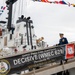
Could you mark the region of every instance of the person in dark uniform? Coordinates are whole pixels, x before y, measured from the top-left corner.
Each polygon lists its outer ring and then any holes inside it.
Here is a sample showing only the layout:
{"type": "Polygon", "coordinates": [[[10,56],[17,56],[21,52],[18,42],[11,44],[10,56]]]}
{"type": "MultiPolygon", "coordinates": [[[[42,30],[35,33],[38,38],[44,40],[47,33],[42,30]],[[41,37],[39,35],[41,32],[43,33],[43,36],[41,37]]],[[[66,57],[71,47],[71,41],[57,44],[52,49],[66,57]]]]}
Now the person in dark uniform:
{"type": "MultiPolygon", "coordinates": [[[[59,34],[60,38],[58,46],[59,45],[69,44],[68,43],[68,42],[67,38],[65,38],[63,33],[61,33],[59,34]]],[[[69,75],[69,71],[67,69],[65,73],[64,71],[64,75],[69,75]]],[[[58,72],[60,73],[57,73],[57,75],[61,75],[62,72],[58,72]]],[[[62,64],[62,60],[61,59],[60,64],[62,64]]],[[[67,59],[64,61],[67,62],[67,59]]]]}
{"type": "Polygon", "coordinates": [[[61,33],[59,34],[60,38],[58,46],[59,45],[68,44],[68,42],[67,38],[65,38],[63,33],[61,33]]]}
{"type": "MultiPolygon", "coordinates": [[[[60,38],[58,46],[59,45],[69,44],[68,43],[68,42],[67,38],[65,38],[63,33],[61,33],[59,34],[60,38]]],[[[67,59],[64,61],[67,62],[67,59]]],[[[61,63],[62,65],[62,60],[61,63]]]]}

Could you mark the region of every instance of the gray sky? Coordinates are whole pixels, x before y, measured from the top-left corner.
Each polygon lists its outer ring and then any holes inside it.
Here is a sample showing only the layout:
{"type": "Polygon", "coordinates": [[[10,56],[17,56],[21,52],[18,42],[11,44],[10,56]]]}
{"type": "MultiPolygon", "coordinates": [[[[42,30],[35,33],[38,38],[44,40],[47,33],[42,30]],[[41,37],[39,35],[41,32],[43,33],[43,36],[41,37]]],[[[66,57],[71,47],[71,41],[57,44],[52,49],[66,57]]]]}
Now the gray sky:
{"type": "MultiPolygon", "coordinates": [[[[22,14],[24,14],[26,16],[31,16],[32,21],[33,19],[33,24],[35,27],[35,33],[38,37],[38,38],[43,36],[45,39],[43,39],[47,42],[48,42],[49,45],[53,45],[59,42],[59,33],[64,33],[67,38],[69,42],[74,41],[75,41],[75,7],[70,6],[70,7],[66,5],[57,4],[53,4],[38,2],[34,2],[30,0],[27,0],[27,2],[26,4],[26,0],[24,0],[23,9],[25,11],[21,11],[24,13],[19,12],[21,13],[18,13],[18,7],[20,11],[20,9],[17,3],[19,3],[19,1],[15,4],[17,5],[15,18],[18,19],[16,18],[22,14]],[[27,5],[27,8],[26,6],[27,5]]],[[[0,17],[0,20],[5,18],[6,14],[6,10],[0,17]]],[[[75,0],[65,0],[65,2],[75,3],[75,0]]],[[[2,5],[2,0],[0,0],[0,5],[2,5]]],[[[50,0],[53,1],[55,0],[50,0]]]]}

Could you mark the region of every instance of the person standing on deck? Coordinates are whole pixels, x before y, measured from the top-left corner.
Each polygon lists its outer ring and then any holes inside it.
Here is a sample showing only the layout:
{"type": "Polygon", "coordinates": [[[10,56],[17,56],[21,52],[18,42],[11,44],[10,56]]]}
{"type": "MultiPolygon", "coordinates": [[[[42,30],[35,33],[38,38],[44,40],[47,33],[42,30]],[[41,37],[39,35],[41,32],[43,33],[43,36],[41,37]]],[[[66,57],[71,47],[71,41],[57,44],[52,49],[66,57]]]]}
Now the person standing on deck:
{"type": "MultiPolygon", "coordinates": [[[[68,42],[67,38],[65,38],[63,33],[60,33],[59,35],[60,37],[59,44],[56,45],[61,45],[68,44],[68,42]]],[[[64,70],[64,75],[69,75],[69,71],[67,69],[65,72],[64,70]]],[[[60,64],[62,64],[62,60],[61,59],[60,64]]],[[[65,62],[67,62],[67,59],[65,59],[65,62]]],[[[61,72],[57,75],[59,75],[63,72],[61,72]]]]}
{"type": "Polygon", "coordinates": [[[58,46],[59,45],[68,44],[68,42],[67,38],[65,38],[63,33],[61,33],[59,34],[60,38],[58,46]]]}
{"type": "MultiPolygon", "coordinates": [[[[67,38],[65,38],[63,33],[60,33],[59,35],[60,37],[59,44],[56,44],[56,46],[67,44],[68,44],[68,42],[67,38]]],[[[65,59],[65,62],[67,62],[67,59],[65,59]]],[[[60,63],[61,65],[62,63],[62,59],[60,63]]]]}

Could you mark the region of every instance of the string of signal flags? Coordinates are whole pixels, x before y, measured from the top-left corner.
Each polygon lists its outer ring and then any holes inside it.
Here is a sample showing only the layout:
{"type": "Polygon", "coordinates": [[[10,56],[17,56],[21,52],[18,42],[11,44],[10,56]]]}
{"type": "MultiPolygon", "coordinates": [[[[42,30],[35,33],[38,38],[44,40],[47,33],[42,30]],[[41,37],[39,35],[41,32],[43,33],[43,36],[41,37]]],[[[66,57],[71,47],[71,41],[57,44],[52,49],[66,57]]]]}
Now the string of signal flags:
{"type": "Polygon", "coordinates": [[[6,8],[6,6],[1,6],[0,9],[0,17],[6,8]]]}
{"type": "Polygon", "coordinates": [[[38,2],[43,2],[53,4],[59,4],[71,6],[75,7],[75,4],[69,2],[65,2],[64,0],[57,1],[55,0],[55,1],[43,0],[31,0],[35,2],[37,1],[38,2]]]}
{"type": "MultiPolygon", "coordinates": [[[[53,4],[59,4],[71,6],[75,7],[75,4],[69,2],[65,2],[64,0],[57,1],[55,0],[55,1],[43,0],[31,0],[35,2],[37,1],[38,2],[43,2],[53,4]]],[[[6,8],[6,6],[1,6],[0,9],[0,17],[6,8]]]]}

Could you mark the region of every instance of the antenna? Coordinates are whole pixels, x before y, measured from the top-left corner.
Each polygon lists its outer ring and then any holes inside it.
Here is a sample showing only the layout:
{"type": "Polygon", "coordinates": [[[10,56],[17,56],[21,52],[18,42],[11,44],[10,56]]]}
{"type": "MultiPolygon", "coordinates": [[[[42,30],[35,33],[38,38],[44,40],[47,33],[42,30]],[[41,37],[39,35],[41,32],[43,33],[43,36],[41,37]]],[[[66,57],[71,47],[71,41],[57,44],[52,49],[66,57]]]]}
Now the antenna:
{"type": "Polygon", "coordinates": [[[9,11],[8,16],[8,23],[7,26],[9,32],[11,29],[12,17],[12,8],[13,4],[18,0],[7,0],[6,3],[9,11]]]}

